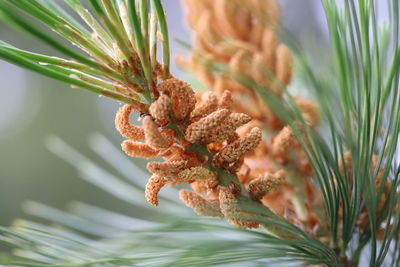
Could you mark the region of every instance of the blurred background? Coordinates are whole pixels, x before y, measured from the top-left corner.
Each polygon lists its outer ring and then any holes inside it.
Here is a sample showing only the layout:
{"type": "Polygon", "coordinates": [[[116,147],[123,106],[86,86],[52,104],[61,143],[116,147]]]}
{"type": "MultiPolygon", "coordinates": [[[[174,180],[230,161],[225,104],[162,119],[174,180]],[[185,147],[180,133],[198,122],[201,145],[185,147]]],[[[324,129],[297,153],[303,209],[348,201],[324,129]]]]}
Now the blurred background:
{"type": "MultiPolygon", "coordinates": [[[[114,116],[119,104],[115,102],[46,78],[0,61],[0,225],[9,225],[17,217],[29,217],[23,213],[23,203],[27,200],[33,200],[63,209],[70,200],[77,200],[133,215],[135,212],[128,204],[125,206],[100,190],[80,179],[75,169],[47,149],[45,143],[48,136],[57,136],[82,153],[93,159],[97,157],[88,147],[88,139],[98,131],[109,139],[118,147],[123,138],[114,130],[114,116]]],[[[327,47],[327,39],[323,11],[319,0],[292,1],[286,0],[280,2],[283,8],[283,24],[293,36],[306,47],[315,46],[327,47]]],[[[176,42],[177,38],[190,43],[191,39],[190,31],[185,24],[183,4],[179,0],[163,1],[167,12],[171,38],[172,55],[185,53],[185,50],[176,42]]],[[[30,36],[19,33],[0,22],[0,39],[20,48],[51,55],[58,55],[30,36]]],[[[144,174],[132,166],[132,176],[145,180],[144,174]]],[[[173,72],[177,75],[185,75],[173,66],[173,72]]]]}

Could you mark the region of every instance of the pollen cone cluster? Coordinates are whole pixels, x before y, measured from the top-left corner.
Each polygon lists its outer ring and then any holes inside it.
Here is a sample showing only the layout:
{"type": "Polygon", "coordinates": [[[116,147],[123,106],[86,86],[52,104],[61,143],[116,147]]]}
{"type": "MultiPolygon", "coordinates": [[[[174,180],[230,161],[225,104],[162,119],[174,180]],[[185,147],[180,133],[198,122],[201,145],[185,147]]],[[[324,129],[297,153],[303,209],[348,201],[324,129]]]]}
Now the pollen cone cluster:
{"type": "Polygon", "coordinates": [[[161,81],[157,86],[159,97],[150,105],[148,113],[142,113],[140,118],[141,126],[130,123],[130,112],[135,111],[130,105],[125,105],[118,110],[115,121],[117,130],[128,139],[122,143],[122,148],[126,154],[135,157],[164,159],[161,161],[155,161],[147,163],[147,168],[152,175],[147,184],[145,195],[148,202],[153,205],[158,205],[158,194],[164,185],[191,184],[196,192],[183,191],[179,194],[183,201],[201,215],[225,217],[220,206],[219,198],[221,189],[219,173],[223,172],[234,174],[242,166],[245,155],[255,149],[261,141],[261,130],[257,127],[249,127],[243,135],[238,134],[237,129],[250,122],[251,118],[245,114],[234,112],[232,108],[232,99],[229,91],[224,92],[223,96],[219,100],[214,92],[209,92],[197,97],[189,84],[175,78],[171,78],[161,81]]]}
{"type": "MultiPolygon", "coordinates": [[[[285,126],[253,90],[238,82],[235,78],[238,74],[244,74],[280,99],[291,81],[292,71],[292,60],[290,50],[278,41],[279,9],[275,0],[253,0],[249,1],[229,0],[186,0],[189,22],[195,31],[196,41],[191,59],[180,61],[212,90],[205,93],[195,93],[189,84],[172,76],[167,77],[157,74],[149,106],[144,110],[127,105],[120,108],[115,118],[116,128],[126,139],[122,144],[123,151],[129,156],[156,159],[147,164],[148,171],[152,174],[146,186],[145,195],[148,202],[155,206],[159,204],[159,194],[165,185],[189,184],[194,191],[182,190],[179,195],[182,201],[200,215],[206,216],[223,217],[233,225],[250,228],[267,227],[256,221],[254,211],[243,208],[241,201],[249,201],[273,212],[313,234],[320,225],[314,211],[315,207],[321,206],[321,200],[313,183],[311,167],[297,139],[300,133],[294,130],[293,126],[285,126]],[[229,72],[215,73],[207,65],[209,61],[222,62],[229,66],[229,72]],[[139,124],[130,123],[131,112],[140,113],[139,124]]],[[[313,128],[317,127],[319,122],[318,109],[313,102],[297,96],[295,102],[303,116],[303,121],[313,128]]]]}
{"type": "MultiPolygon", "coordinates": [[[[221,121],[225,121],[224,132],[228,134],[220,138],[230,138],[230,144],[222,149],[218,148],[212,162],[214,167],[221,167],[237,173],[242,184],[250,191],[255,191],[250,195],[278,214],[297,224],[311,229],[318,226],[319,221],[314,213],[315,208],[321,205],[321,198],[313,182],[311,166],[291,126],[285,125],[258,95],[254,91],[238,81],[237,77],[243,75],[251,79],[261,87],[281,99],[292,79],[292,55],[288,47],[279,41],[280,17],[280,9],[276,0],[252,0],[248,1],[232,0],[184,0],[188,24],[194,30],[194,47],[189,58],[178,57],[177,61],[182,67],[191,71],[207,87],[213,91],[202,97],[213,99],[213,93],[222,103],[228,93],[234,113],[226,117],[221,110],[221,121]],[[260,135],[259,128],[263,133],[263,139],[257,147],[249,147],[245,142],[260,135]],[[210,63],[219,62],[229,67],[227,71],[220,72],[214,71],[210,63]],[[237,124],[245,121],[248,122],[237,131],[240,140],[234,136],[228,137],[237,124]],[[247,147],[249,152],[244,157],[239,151],[246,151],[247,147]],[[283,172],[285,177],[285,182],[283,182],[283,172]]],[[[319,112],[316,103],[297,95],[294,100],[303,117],[303,121],[312,128],[319,126],[319,112]]],[[[205,193],[204,182],[196,182],[191,186],[200,193],[205,193]]],[[[216,199],[218,192],[208,190],[208,194],[216,199]]],[[[210,118],[210,123],[220,123],[216,118],[210,118]]],[[[203,137],[202,141],[221,141],[203,137]]],[[[196,136],[191,134],[190,138],[201,140],[196,136]]],[[[201,111],[206,111],[208,107],[202,107],[201,111]]],[[[213,135],[212,131],[203,129],[213,135]]],[[[224,108],[221,102],[219,107],[224,108]]]]}
{"type": "Polygon", "coordinates": [[[187,8],[187,19],[195,34],[195,48],[190,59],[179,58],[178,63],[194,72],[199,79],[209,88],[212,88],[220,98],[225,89],[229,88],[234,94],[234,100],[236,109],[252,116],[252,118],[267,121],[272,124],[276,123],[276,118],[270,110],[257,97],[252,91],[237,82],[231,77],[238,73],[248,75],[261,85],[279,96],[285,88],[291,82],[292,72],[292,58],[290,50],[278,41],[278,34],[280,18],[279,7],[275,0],[264,1],[260,0],[249,1],[231,0],[220,0],[215,2],[207,0],[183,0],[187,8]],[[206,64],[210,61],[224,62],[230,66],[230,75],[215,75],[206,64]],[[246,107],[252,105],[251,111],[246,107]]]}
{"type": "MultiPolygon", "coordinates": [[[[253,90],[238,82],[236,78],[237,74],[246,76],[254,80],[258,85],[274,94],[280,99],[292,79],[292,56],[289,48],[279,41],[280,15],[279,5],[276,0],[253,0],[249,1],[229,0],[212,1],[208,0],[183,0],[186,6],[187,21],[194,31],[195,45],[189,58],[178,57],[178,64],[192,72],[221,100],[227,90],[231,93],[234,111],[248,115],[252,119],[252,123],[258,127],[266,130],[269,134],[265,140],[268,144],[269,155],[266,161],[295,166],[302,175],[310,175],[311,167],[305,155],[290,128],[284,125],[276,115],[260,98],[253,90]],[[210,62],[221,62],[228,66],[228,72],[216,72],[208,66],[210,62]]],[[[319,123],[319,112],[316,103],[299,96],[294,99],[306,123],[313,128],[317,127],[319,123]]],[[[276,171],[276,168],[271,168],[263,171],[276,171]]],[[[243,117],[237,120],[247,119],[243,117]]]]}

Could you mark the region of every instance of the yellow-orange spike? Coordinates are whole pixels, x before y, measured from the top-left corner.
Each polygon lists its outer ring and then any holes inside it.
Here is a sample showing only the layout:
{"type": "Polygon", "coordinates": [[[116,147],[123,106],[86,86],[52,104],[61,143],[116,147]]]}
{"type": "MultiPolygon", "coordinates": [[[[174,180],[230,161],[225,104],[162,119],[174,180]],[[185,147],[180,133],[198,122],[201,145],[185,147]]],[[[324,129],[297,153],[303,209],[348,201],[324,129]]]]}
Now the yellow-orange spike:
{"type": "Polygon", "coordinates": [[[224,141],[234,135],[237,128],[251,121],[251,117],[245,114],[241,113],[232,113],[225,119],[224,123],[217,127],[211,130],[202,140],[205,143],[220,142],[224,141]]]}
{"type": "Polygon", "coordinates": [[[215,32],[212,26],[213,20],[214,20],[213,15],[211,12],[205,11],[200,15],[200,19],[199,19],[194,27],[195,31],[198,33],[198,38],[202,38],[200,39],[209,46],[212,46],[217,44],[222,40],[220,36],[215,32]]]}
{"type": "Polygon", "coordinates": [[[190,183],[191,188],[197,193],[199,194],[203,194],[203,195],[207,193],[208,189],[207,184],[207,182],[200,180],[195,180],[194,182],[190,183]]]}
{"type": "Polygon", "coordinates": [[[147,169],[152,173],[163,177],[172,178],[174,179],[178,173],[182,171],[188,167],[187,165],[188,165],[186,160],[179,160],[181,161],[165,162],[149,162],[147,165],[147,169]]]}
{"type": "Polygon", "coordinates": [[[213,165],[218,167],[226,164],[232,163],[239,159],[243,155],[247,153],[257,147],[261,140],[261,131],[259,127],[254,127],[250,132],[243,137],[234,142],[229,144],[214,156],[213,161],[213,165]]]}
{"type": "Polygon", "coordinates": [[[172,110],[175,120],[182,120],[186,118],[193,110],[195,106],[196,101],[194,92],[189,84],[181,80],[175,78],[171,78],[161,82],[157,87],[158,90],[164,92],[168,94],[171,100],[172,104],[172,110]]]}
{"type": "Polygon", "coordinates": [[[146,199],[151,205],[156,206],[158,206],[159,201],[158,200],[158,196],[159,192],[161,189],[166,183],[166,179],[162,177],[155,175],[153,175],[148,181],[147,185],[146,183],[145,194],[146,199]]]}
{"type": "Polygon", "coordinates": [[[275,72],[277,57],[277,46],[278,40],[276,34],[274,30],[270,28],[265,28],[263,34],[261,48],[262,46],[262,55],[264,59],[266,64],[269,68],[269,69],[273,74],[275,72]]]}
{"type": "Polygon", "coordinates": [[[219,1],[215,1],[213,6],[214,8],[214,16],[217,18],[215,22],[219,30],[222,31],[221,34],[232,38],[232,39],[239,40],[243,39],[239,31],[235,28],[236,24],[235,21],[236,19],[234,15],[234,8],[232,5],[231,0],[217,0],[219,1]]]}
{"type": "Polygon", "coordinates": [[[263,36],[264,28],[259,22],[255,22],[252,26],[250,31],[249,40],[253,45],[259,49],[261,48],[262,40],[263,36]]]}
{"type": "Polygon", "coordinates": [[[320,119],[318,107],[315,102],[300,97],[296,97],[295,100],[296,105],[297,105],[302,112],[305,120],[311,127],[314,127],[318,125],[320,121],[320,119]]]}
{"type": "Polygon", "coordinates": [[[219,104],[219,106],[223,109],[230,109],[232,108],[233,102],[232,93],[230,91],[226,90],[224,90],[221,97],[219,104]]]}
{"type": "Polygon", "coordinates": [[[252,10],[254,10],[255,15],[254,13],[255,18],[263,23],[267,27],[276,27],[280,20],[280,8],[278,2],[279,1],[273,0],[246,0],[246,2],[252,10]]]}
{"type": "Polygon", "coordinates": [[[253,20],[251,12],[248,9],[240,7],[236,7],[234,16],[235,20],[235,28],[241,38],[240,40],[245,40],[245,41],[249,40],[250,36],[251,36],[250,33],[249,29],[251,29],[252,25],[252,20],[253,20]]]}
{"type": "Polygon", "coordinates": [[[204,117],[217,110],[218,106],[218,100],[216,94],[213,92],[208,92],[204,94],[203,94],[201,103],[196,105],[195,109],[192,111],[191,116],[193,118],[204,117]]]}
{"type": "Polygon", "coordinates": [[[143,131],[144,129],[146,143],[152,148],[160,150],[168,148],[170,146],[170,142],[168,142],[160,132],[156,124],[150,116],[146,116],[143,120],[143,131]]]}
{"type": "Polygon", "coordinates": [[[202,12],[199,12],[199,10],[206,10],[210,9],[209,6],[208,1],[188,0],[183,0],[185,1],[185,5],[187,8],[187,13],[186,17],[191,27],[195,27],[195,26],[198,22],[200,19],[202,12]]]}
{"type": "Polygon", "coordinates": [[[277,53],[276,72],[278,80],[283,84],[281,85],[286,85],[290,84],[292,77],[292,58],[290,50],[285,45],[281,44],[277,47],[277,53]]]}
{"type": "Polygon", "coordinates": [[[133,106],[129,105],[125,105],[118,109],[115,119],[115,126],[122,136],[129,138],[135,141],[141,141],[145,138],[143,129],[142,129],[138,126],[131,124],[129,120],[129,117],[132,111],[137,111],[133,106]]]}
{"type": "Polygon", "coordinates": [[[220,210],[220,208],[218,200],[210,201],[205,199],[201,196],[193,192],[186,190],[180,190],[179,192],[179,196],[182,201],[189,207],[193,209],[196,213],[202,216],[220,217],[224,217],[220,210]]]}
{"type": "Polygon", "coordinates": [[[282,156],[287,154],[289,150],[296,140],[295,136],[292,130],[289,126],[285,126],[279,133],[277,136],[275,136],[272,142],[271,150],[272,154],[278,156],[282,156]]]}
{"type": "Polygon", "coordinates": [[[233,74],[237,73],[242,74],[246,74],[248,75],[251,70],[252,53],[243,49],[239,49],[231,59],[229,63],[229,66],[233,73],[233,74]]]}
{"type": "Polygon", "coordinates": [[[216,127],[229,115],[230,111],[226,109],[220,109],[222,110],[218,110],[203,118],[198,121],[193,123],[187,128],[186,133],[186,139],[191,142],[194,143],[200,141],[203,137],[207,135],[209,131],[216,127]]]}
{"type": "Polygon", "coordinates": [[[150,105],[149,111],[153,118],[156,119],[159,124],[164,125],[168,123],[171,110],[172,110],[172,106],[170,98],[165,94],[163,94],[154,102],[150,105]]]}
{"type": "Polygon", "coordinates": [[[243,216],[247,216],[252,214],[242,211],[239,207],[238,201],[234,193],[230,189],[226,188],[221,188],[219,192],[220,209],[222,213],[229,223],[239,227],[252,228],[259,228],[259,223],[255,221],[248,220],[244,220],[239,217],[243,216]]]}
{"type": "Polygon", "coordinates": [[[125,140],[121,145],[123,151],[128,155],[132,157],[150,158],[154,158],[159,156],[159,151],[152,148],[148,145],[143,143],[139,143],[132,140],[125,140]]]}
{"type": "Polygon", "coordinates": [[[259,200],[264,196],[277,187],[282,183],[285,177],[285,173],[283,170],[274,174],[266,173],[258,178],[251,181],[248,186],[248,189],[253,199],[255,199],[259,200]]]}
{"type": "Polygon", "coordinates": [[[184,170],[179,173],[177,177],[178,180],[181,181],[185,182],[193,180],[215,181],[216,181],[217,177],[216,173],[206,168],[202,167],[193,167],[184,170]]]}
{"type": "Polygon", "coordinates": [[[262,86],[269,90],[273,91],[274,93],[278,93],[274,87],[273,89],[272,83],[271,81],[275,79],[274,69],[271,69],[271,68],[268,63],[267,65],[265,59],[262,54],[258,53],[254,55],[252,63],[252,75],[255,81],[262,86]]]}

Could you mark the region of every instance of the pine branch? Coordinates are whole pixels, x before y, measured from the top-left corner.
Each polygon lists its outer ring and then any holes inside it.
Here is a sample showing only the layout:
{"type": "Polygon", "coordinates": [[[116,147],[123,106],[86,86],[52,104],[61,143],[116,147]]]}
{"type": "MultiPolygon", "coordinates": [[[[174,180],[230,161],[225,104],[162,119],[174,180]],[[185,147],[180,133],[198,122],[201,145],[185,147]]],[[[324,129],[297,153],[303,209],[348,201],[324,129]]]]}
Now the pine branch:
{"type": "MultiPolygon", "coordinates": [[[[399,42],[399,7],[397,1],[389,1],[390,20],[386,28],[379,27],[375,1],[370,0],[348,1],[342,6],[333,0],[323,0],[332,43],[333,81],[329,84],[322,80],[297,43],[292,43],[293,50],[320,108],[314,102],[293,96],[289,89],[293,73],[290,49],[278,41],[279,9],[275,1],[220,1],[212,8],[204,1],[187,1],[191,15],[189,21],[196,34],[197,42],[192,48],[191,62],[181,61],[213,90],[197,100],[190,85],[171,75],[168,28],[161,1],[131,0],[89,0],[89,9],[78,0],[64,0],[83,20],[77,21],[59,5],[49,0],[0,0],[0,18],[7,23],[33,35],[62,54],[65,59],[22,50],[0,41],[0,58],[43,75],[128,104],[117,111],[116,128],[127,139],[122,146],[127,155],[148,158],[164,158],[164,162],[150,162],[147,169],[153,174],[146,186],[128,177],[129,182],[122,180],[56,138],[49,139],[48,145],[51,150],[77,168],[83,179],[140,211],[142,220],[152,220],[148,229],[133,229],[128,225],[139,220],[76,202],[71,212],[60,211],[45,205],[29,202],[26,206],[28,213],[62,226],[63,230],[31,222],[19,221],[11,228],[0,228],[0,241],[18,250],[1,258],[1,263],[28,266],[78,266],[140,264],[152,266],[206,266],[251,261],[262,263],[270,259],[334,266],[357,264],[364,248],[368,245],[370,252],[370,266],[381,266],[390,255],[393,262],[399,262],[399,164],[395,161],[400,130],[400,95],[398,91],[400,51],[399,42]],[[221,217],[236,226],[262,229],[266,232],[230,228],[215,220],[197,219],[177,208],[177,200],[159,190],[166,184],[190,184],[197,193],[181,190],[181,199],[199,214],[221,217]],[[159,205],[158,193],[164,209],[150,210],[139,196],[144,190],[149,204],[159,205]],[[247,134],[239,134],[237,129],[252,120],[261,127],[253,127],[247,134]],[[264,167],[258,162],[273,162],[267,171],[255,171],[260,177],[254,176],[251,166],[264,167]],[[130,112],[140,113],[143,126],[129,123],[130,112]],[[54,38],[47,30],[54,32],[79,49],[72,48],[54,38]],[[324,136],[318,129],[320,112],[329,134],[324,136]],[[270,197],[271,191],[283,198],[283,207],[279,207],[270,197]],[[162,45],[162,66],[157,60],[157,41],[162,45]],[[235,242],[219,236],[233,234],[240,236],[235,242]],[[190,240],[185,240],[186,247],[182,247],[183,238],[190,233],[190,240]],[[238,99],[250,104],[251,108],[242,105],[238,99]]],[[[119,172],[126,173],[120,166],[124,159],[115,160],[104,148],[95,151],[112,163],[119,172]]],[[[97,138],[102,148],[110,145],[102,138],[97,138]]]]}

